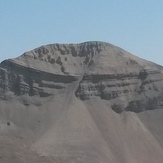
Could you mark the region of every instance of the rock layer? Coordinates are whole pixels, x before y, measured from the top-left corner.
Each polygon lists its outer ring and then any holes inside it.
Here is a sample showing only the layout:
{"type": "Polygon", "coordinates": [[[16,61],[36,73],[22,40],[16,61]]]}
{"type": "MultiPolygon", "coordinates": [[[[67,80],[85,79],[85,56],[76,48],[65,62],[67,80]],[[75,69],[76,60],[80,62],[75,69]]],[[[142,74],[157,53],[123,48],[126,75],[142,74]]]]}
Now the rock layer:
{"type": "Polygon", "coordinates": [[[117,47],[107,43],[99,42],[87,42],[80,44],[56,44],[43,46],[25,53],[21,56],[15,59],[10,59],[2,62],[0,66],[0,93],[1,97],[5,96],[8,92],[11,92],[17,96],[24,95],[46,97],[57,94],[58,91],[61,91],[80,79],[80,82],[75,92],[75,95],[82,100],[86,100],[91,98],[96,97],[109,101],[112,108],[115,112],[130,111],[137,112],[159,108],[163,102],[163,73],[162,75],[163,68],[155,64],[141,59],[117,47]]]}
{"type": "Polygon", "coordinates": [[[56,44],[43,46],[28,52],[17,58],[3,61],[0,65],[0,162],[7,163],[25,163],[29,162],[34,163],[108,163],[142,163],[146,162],[151,163],[163,163],[163,123],[162,119],[163,115],[163,81],[163,68],[156,64],[141,59],[117,47],[107,43],[99,42],[87,42],[80,44],[56,44]]]}

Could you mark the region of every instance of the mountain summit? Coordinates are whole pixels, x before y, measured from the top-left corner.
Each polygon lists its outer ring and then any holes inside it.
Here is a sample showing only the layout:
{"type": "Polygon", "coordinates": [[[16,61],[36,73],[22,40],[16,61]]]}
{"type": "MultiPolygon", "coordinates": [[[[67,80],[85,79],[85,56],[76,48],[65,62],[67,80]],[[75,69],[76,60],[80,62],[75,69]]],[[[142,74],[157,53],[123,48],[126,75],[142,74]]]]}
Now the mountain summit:
{"type": "Polygon", "coordinates": [[[25,53],[17,58],[3,61],[0,65],[0,142],[3,147],[0,151],[0,159],[4,162],[25,162],[70,163],[109,163],[142,163],[146,162],[151,163],[163,163],[163,130],[161,118],[163,115],[162,107],[163,109],[163,67],[154,63],[144,60],[135,56],[120,48],[108,43],[102,42],[86,42],[79,44],[52,44],[40,47],[25,53]]]}

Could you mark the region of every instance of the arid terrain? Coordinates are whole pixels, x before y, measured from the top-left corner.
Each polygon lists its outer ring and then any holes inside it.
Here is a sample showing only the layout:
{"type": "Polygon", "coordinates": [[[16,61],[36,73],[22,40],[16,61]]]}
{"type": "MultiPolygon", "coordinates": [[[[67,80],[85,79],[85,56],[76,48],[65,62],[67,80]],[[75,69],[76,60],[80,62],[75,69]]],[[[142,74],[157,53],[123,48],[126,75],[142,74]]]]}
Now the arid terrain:
{"type": "Polygon", "coordinates": [[[154,63],[139,58],[120,48],[108,43],[102,42],[87,42],[79,44],[52,44],[40,47],[25,53],[19,57],[3,61],[0,65],[0,162],[5,163],[163,163],[163,67],[154,63]]]}

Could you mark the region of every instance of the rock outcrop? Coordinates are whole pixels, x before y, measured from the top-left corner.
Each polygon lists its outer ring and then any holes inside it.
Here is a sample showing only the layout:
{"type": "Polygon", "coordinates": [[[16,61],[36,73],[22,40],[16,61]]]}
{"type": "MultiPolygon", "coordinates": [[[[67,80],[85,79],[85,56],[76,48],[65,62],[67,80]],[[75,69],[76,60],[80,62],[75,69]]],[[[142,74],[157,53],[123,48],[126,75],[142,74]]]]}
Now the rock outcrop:
{"type": "Polygon", "coordinates": [[[127,52],[122,49],[107,43],[99,42],[87,42],[80,44],[56,44],[43,46],[28,52],[17,58],[3,61],[0,65],[0,162],[9,163],[27,162],[34,163],[118,163],[163,163],[163,123],[162,119],[163,115],[163,67],[148,61],[139,58],[127,52]]]}
{"type": "Polygon", "coordinates": [[[138,112],[146,110],[150,110],[155,109],[162,105],[163,99],[163,88],[162,90],[163,82],[163,76],[160,71],[153,70],[155,71],[149,70],[143,70],[141,71],[136,73],[122,74],[107,74],[103,75],[99,74],[100,75],[94,74],[96,75],[85,75],[82,81],[81,81],[77,91],[76,92],[76,96],[83,100],[84,100],[88,99],[94,96],[100,97],[102,99],[111,101],[113,107],[111,108],[117,112],[122,112],[123,110],[130,111],[138,112]]]}
{"type": "Polygon", "coordinates": [[[43,46],[25,53],[20,57],[3,61],[0,66],[0,93],[1,97],[10,92],[16,96],[20,96],[26,94],[30,96],[34,96],[47,97],[51,95],[54,95],[59,91],[67,88],[75,82],[80,81],[78,87],[75,92],[75,95],[82,100],[86,100],[95,97],[110,101],[113,110],[119,113],[125,110],[137,112],[159,108],[163,103],[163,68],[153,63],[140,59],[117,47],[107,43],[99,42],[87,42],[80,44],[56,44],[43,46]]]}

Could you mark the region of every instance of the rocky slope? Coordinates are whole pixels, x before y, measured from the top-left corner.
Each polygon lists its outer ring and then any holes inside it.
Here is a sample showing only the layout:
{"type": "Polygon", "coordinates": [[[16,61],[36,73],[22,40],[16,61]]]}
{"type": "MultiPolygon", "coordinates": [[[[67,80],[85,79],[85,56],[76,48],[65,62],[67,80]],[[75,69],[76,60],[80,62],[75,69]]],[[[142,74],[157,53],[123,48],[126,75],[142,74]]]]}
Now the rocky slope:
{"type": "Polygon", "coordinates": [[[26,53],[15,59],[7,60],[1,63],[0,76],[0,85],[1,89],[0,92],[2,97],[9,92],[19,96],[22,95],[27,94],[31,96],[37,95],[41,97],[45,97],[56,94],[59,91],[74,83],[80,79],[80,82],[75,92],[75,95],[82,100],[86,100],[94,97],[98,97],[105,100],[109,100],[113,109],[117,112],[121,112],[125,110],[137,112],[159,108],[163,103],[163,73],[162,75],[163,68],[153,63],[148,62],[134,56],[123,50],[108,43],[96,42],[87,42],[82,44],[70,44],[68,45],[58,44],[43,46],[26,53]]]}
{"type": "Polygon", "coordinates": [[[30,162],[35,163],[39,162],[56,163],[122,163],[142,163],[146,162],[151,163],[163,163],[163,120],[163,67],[156,64],[139,58],[116,46],[102,42],[86,42],[81,44],[53,44],[40,47],[28,52],[17,58],[3,61],[0,65],[0,143],[2,147],[0,150],[0,162],[8,163],[12,161],[14,163],[22,163],[30,162]]]}

